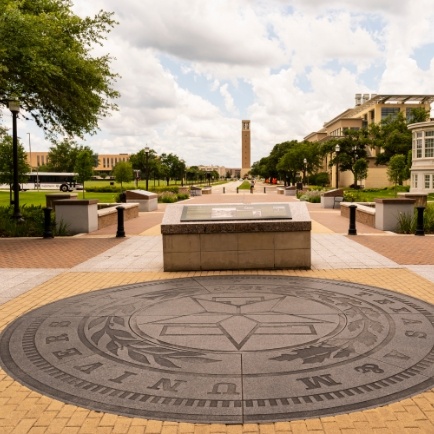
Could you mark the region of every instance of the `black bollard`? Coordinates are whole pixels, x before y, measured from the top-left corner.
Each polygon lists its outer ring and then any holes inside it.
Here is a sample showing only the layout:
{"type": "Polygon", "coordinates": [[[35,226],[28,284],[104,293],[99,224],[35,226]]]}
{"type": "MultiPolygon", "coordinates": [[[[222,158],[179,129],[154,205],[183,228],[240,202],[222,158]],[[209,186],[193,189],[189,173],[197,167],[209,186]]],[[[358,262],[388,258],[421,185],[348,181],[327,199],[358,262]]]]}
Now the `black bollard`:
{"type": "Polygon", "coordinates": [[[236,191],[237,195],[239,192],[239,188],[237,186],[236,191]]]}
{"type": "Polygon", "coordinates": [[[253,194],[254,187],[252,185],[250,188],[250,193],[253,194]]]}
{"type": "Polygon", "coordinates": [[[356,212],[357,206],[355,205],[351,205],[349,206],[350,212],[350,219],[349,226],[348,235],[357,235],[356,224],[356,212]]]}
{"type": "Polygon", "coordinates": [[[223,195],[225,192],[225,187],[223,187],[223,195]]]}
{"type": "Polygon", "coordinates": [[[51,228],[51,214],[52,208],[48,207],[44,208],[43,207],[44,215],[44,225],[43,238],[54,238],[51,228]]]}
{"type": "Polygon", "coordinates": [[[425,235],[424,228],[424,213],[425,207],[423,206],[418,206],[416,207],[417,211],[417,223],[415,235],[419,236],[423,236],[425,235]]]}
{"type": "Polygon", "coordinates": [[[124,222],[124,208],[125,207],[120,206],[116,207],[118,214],[118,225],[117,230],[116,237],[125,237],[124,222]]]}
{"type": "Polygon", "coordinates": [[[266,187],[264,187],[264,194],[266,194],[266,187]]]}

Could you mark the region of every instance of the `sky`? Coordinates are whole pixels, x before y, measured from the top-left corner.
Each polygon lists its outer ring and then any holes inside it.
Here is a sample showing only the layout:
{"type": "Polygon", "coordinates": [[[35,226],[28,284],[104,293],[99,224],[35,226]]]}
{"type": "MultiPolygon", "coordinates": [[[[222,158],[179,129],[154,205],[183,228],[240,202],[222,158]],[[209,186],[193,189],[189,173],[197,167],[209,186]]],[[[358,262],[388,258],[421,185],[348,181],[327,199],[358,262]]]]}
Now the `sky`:
{"type": "MultiPolygon", "coordinates": [[[[363,0],[122,0],[73,0],[73,11],[82,17],[95,15],[99,10],[112,11],[119,23],[95,54],[108,54],[113,57],[112,70],[121,76],[115,86],[122,96],[117,101],[120,110],[101,122],[99,132],[78,143],[90,146],[95,153],[135,153],[147,146],[159,153],[174,153],[189,166],[204,164],[241,168],[241,119],[251,120],[251,163],[268,156],[274,145],[289,140],[300,140],[345,110],[354,106],[355,93],[382,94],[434,94],[434,0],[363,0]]],[[[20,119],[17,129],[27,151],[28,141],[33,151],[48,151],[50,144],[33,122],[20,119]]],[[[6,113],[3,122],[8,122],[6,113]]]]}

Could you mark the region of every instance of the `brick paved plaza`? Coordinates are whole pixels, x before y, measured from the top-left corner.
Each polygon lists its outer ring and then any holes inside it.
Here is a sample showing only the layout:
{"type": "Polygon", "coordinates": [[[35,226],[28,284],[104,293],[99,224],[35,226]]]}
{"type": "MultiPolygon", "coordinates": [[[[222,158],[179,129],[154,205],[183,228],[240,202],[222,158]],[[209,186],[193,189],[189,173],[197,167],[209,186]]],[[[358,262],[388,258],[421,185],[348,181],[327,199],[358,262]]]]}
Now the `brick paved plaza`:
{"type": "MultiPolygon", "coordinates": [[[[0,293],[0,330],[4,329],[10,322],[33,309],[64,298],[101,289],[141,282],[199,276],[244,275],[294,276],[338,280],[379,287],[434,303],[434,236],[419,237],[386,233],[358,224],[358,236],[347,236],[348,220],[341,217],[338,210],[322,209],[319,204],[308,204],[313,223],[312,238],[312,269],[307,271],[287,270],[263,270],[228,272],[163,272],[161,235],[159,229],[165,206],[160,204],[158,211],[140,214],[140,218],[125,223],[126,238],[115,238],[116,228],[111,227],[89,234],[69,238],[41,239],[0,239],[0,270],[2,283],[0,293]]],[[[69,434],[142,433],[147,434],[234,433],[313,433],[317,434],[330,433],[350,434],[363,433],[434,433],[434,392],[430,390],[394,403],[371,409],[332,416],[271,423],[233,424],[181,423],[122,416],[91,410],[62,402],[29,389],[0,370],[0,433],[69,434]]],[[[235,202],[239,203],[293,201],[297,199],[278,195],[274,192],[263,194],[258,187],[254,194],[240,194],[215,188],[212,195],[191,198],[187,203],[214,203],[235,202]]]]}

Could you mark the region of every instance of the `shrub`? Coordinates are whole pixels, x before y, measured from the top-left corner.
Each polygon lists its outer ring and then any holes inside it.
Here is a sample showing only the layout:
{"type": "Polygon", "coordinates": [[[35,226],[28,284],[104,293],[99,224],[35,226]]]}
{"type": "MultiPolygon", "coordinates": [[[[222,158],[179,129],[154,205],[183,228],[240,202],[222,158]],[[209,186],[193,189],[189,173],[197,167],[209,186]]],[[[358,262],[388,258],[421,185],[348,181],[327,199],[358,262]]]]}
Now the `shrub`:
{"type": "Polygon", "coordinates": [[[314,190],[312,191],[307,191],[302,194],[299,199],[302,201],[306,201],[312,203],[320,203],[321,199],[321,192],[318,190],[314,190]]]}
{"type": "Polygon", "coordinates": [[[180,200],[185,200],[190,198],[188,197],[190,197],[188,193],[179,193],[177,194],[177,198],[180,202],[180,200]]]}
{"type": "Polygon", "coordinates": [[[400,212],[398,216],[397,227],[396,231],[397,233],[406,234],[410,234],[415,232],[416,225],[416,221],[415,214],[411,214],[403,213],[400,212]]]}
{"type": "Polygon", "coordinates": [[[318,173],[309,175],[309,184],[318,185],[323,187],[329,184],[330,182],[329,178],[329,174],[326,172],[320,172],[318,173]]]}
{"type": "Polygon", "coordinates": [[[168,191],[163,191],[158,197],[158,201],[164,203],[173,203],[177,201],[178,200],[178,196],[174,192],[168,191]]]}
{"type": "Polygon", "coordinates": [[[114,186],[108,185],[104,185],[106,186],[99,186],[87,187],[86,185],[86,192],[106,193],[117,193],[121,191],[120,186],[118,186],[112,185],[114,186]]]}
{"type": "Polygon", "coordinates": [[[357,200],[357,194],[352,192],[346,191],[344,193],[344,201],[347,202],[353,202],[357,200]]]}
{"type": "MultiPolygon", "coordinates": [[[[400,213],[398,216],[398,220],[396,232],[404,234],[411,234],[415,233],[417,224],[417,208],[412,215],[400,213]]],[[[430,234],[434,233],[434,205],[430,204],[426,208],[424,212],[424,232],[430,234]]]]}
{"type": "MultiPolygon", "coordinates": [[[[18,222],[13,219],[13,207],[0,207],[0,237],[42,237],[44,230],[44,212],[41,206],[36,206],[32,205],[28,206],[21,207],[21,213],[24,221],[18,222]]],[[[62,223],[56,226],[54,212],[51,212],[51,229],[54,236],[63,236],[68,235],[67,227],[62,223]]]]}

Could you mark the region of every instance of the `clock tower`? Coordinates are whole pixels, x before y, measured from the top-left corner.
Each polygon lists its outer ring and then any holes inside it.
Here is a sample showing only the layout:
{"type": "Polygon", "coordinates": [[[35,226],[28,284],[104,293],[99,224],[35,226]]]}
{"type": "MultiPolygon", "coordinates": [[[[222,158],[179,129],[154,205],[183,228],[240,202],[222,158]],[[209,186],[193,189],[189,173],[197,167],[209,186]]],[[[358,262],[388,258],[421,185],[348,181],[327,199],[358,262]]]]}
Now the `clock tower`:
{"type": "Polygon", "coordinates": [[[250,120],[242,120],[242,135],[241,139],[242,145],[242,152],[241,177],[243,177],[250,171],[251,167],[251,139],[250,124],[250,120]]]}

